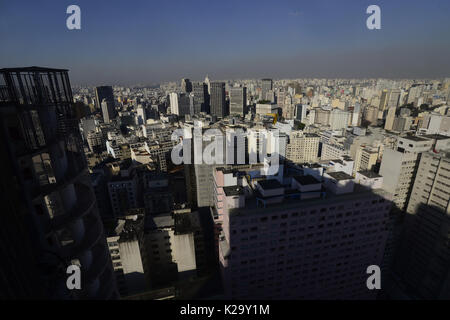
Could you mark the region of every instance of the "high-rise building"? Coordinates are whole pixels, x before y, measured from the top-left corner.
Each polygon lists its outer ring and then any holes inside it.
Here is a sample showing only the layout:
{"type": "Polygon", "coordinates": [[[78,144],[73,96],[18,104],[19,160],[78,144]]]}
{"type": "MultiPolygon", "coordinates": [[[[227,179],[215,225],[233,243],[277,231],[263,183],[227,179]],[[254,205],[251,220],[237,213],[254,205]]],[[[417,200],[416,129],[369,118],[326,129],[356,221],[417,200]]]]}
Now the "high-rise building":
{"type": "Polygon", "coordinates": [[[351,115],[351,125],[354,127],[356,127],[360,125],[360,122],[361,106],[359,103],[356,103],[353,109],[353,111],[351,115]]]}
{"type": "Polygon", "coordinates": [[[329,120],[329,124],[332,130],[337,130],[344,129],[348,126],[349,118],[350,114],[346,111],[342,111],[342,110],[336,108],[331,111],[330,114],[329,120]]]}
{"type": "Polygon", "coordinates": [[[295,107],[295,118],[303,123],[307,122],[306,121],[307,105],[301,104],[296,104],[295,107]]]}
{"type": "Polygon", "coordinates": [[[292,131],[289,137],[289,142],[286,148],[286,158],[291,161],[295,163],[316,162],[318,158],[320,137],[318,135],[314,134],[303,133],[302,131],[292,131]]]}
{"type": "Polygon", "coordinates": [[[179,116],[183,116],[191,114],[191,104],[196,102],[195,101],[191,101],[191,96],[187,94],[183,93],[177,93],[173,92],[169,94],[171,113],[179,116]]]}
{"type": "Polygon", "coordinates": [[[226,114],[225,101],[225,83],[223,82],[211,82],[210,85],[210,109],[211,115],[215,116],[219,118],[223,118],[226,114]]]}
{"type": "Polygon", "coordinates": [[[116,115],[114,104],[114,102],[109,100],[103,99],[101,103],[102,116],[103,116],[104,123],[110,123],[112,119],[114,119],[116,115]]]}
{"type": "MultiPolygon", "coordinates": [[[[262,100],[266,100],[268,99],[267,97],[269,93],[269,92],[273,90],[273,83],[272,79],[262,79],[261,92],[261,98],[262,100]]],[[[270,101],[272,100],[270,99],[269,99],[270,101]]]]}
{"type": "Polygon", "coordinates": [[[398,107],[400,102],[400,98],[402,93],[400,90],[392,90],[390,93],[389,98],[387,104],[387,108],[396,108],[398,107]]]}
{"type": "Polygon", "coordinates": [[[230,89],[230,114],[243,115],[244,115],[245,111],[246,111],[247,89],[246,87],[236,87],[230,89]]]}
{"type": "Polygon", "coordinates": [[[139,105],[137,109],[136,116],[136,124],[139,125],[146,124],[147,119],[146,115],[146,111],[144,107],[141,105],[139,105]]]}
{"type": "Polygon", "coordinates": [[[391,107],[393,108],[389,108],[388,111],[387,115],[384,129],[389,131],[393,129],[394,121],[395,121],[396,109],[395,107],[391,107]]]}
{"type": "Polygon", "coordinates": [[[171,113],[174,114],[178,115],[179,113],[178,95],[176,92],[171,92],[169,95],[169,100],[171,113]]]}
{"type": "Polygon", "coordinates": [[[193,112],[194,114],[198,114],[201,112],[208,112],[208,108],[207,104],[208,98],[208,89],[206,84],[202,82],[194,82],[193,85],[193,91],[192,89],[193,97],[193,112]]]}
{"type": "Polygon", "coordinates": [[[389,91],[387,90],[383,90],[381,95],[379,107],[379,111],[382,113],[387,109],[387,105],[389,98],[389,91]]]}
{"type": "Polygon", "coordinates": [[[371,171],[375,165],[377,161],[378,157],[378,149],[362,146],[361,146],[356,153],[356,156],[354,170],[353,174],[356,174],[356,172],[361,171],[371,171]]]}
{"type": "Polygon", "coordinates": [[[219,258],[226,298],[235,299],[374,299],[378,293],[366,287],[368,265],[380,265],[387,237],[386,222],[391,205],[385,192],[380,189],[369,189],[380,184],[366,183],[367,187],[356,186],[352,177],[343,172],[332,172],[324,174],[327,180],[323,183],[312,176],[282,176],[277,179],[259,175],[259,170],[252,171],[217,168],[214,174],[215,184],[215,204],[212,210],[217,222],[222,227],[218,237],[219,258]],[[327,189],[327,198],[323,198],[322,188],[327,189]]]}
{"type": "Polygon", "coordinates": [[[412,189],[420,159],[422,153],[432,150],[437,150],[450,147],[450,137],[438,136],[408,136],[398,138],[396,148],[392,149],[388,148],[383,151],[383,156],[380,169],[380,173],[384,178],[384,189],[394,195],[393,202],[399,210],[405,211],[411,195],[412,189]]]}
{"type": "Polygon", "coordinates": [[[181,86],[182,90],[184,93],[188,93],[192,92],[192,84],[190,80],[186,78],[183,78],[181,81],[181,86]]]}
{"type": "MultiPolygon", "coordinates": [[[[38,273],[42,289],[47,297],[63,299],[80,298],[114,299],[118,297],[111,261],[101,220],[98,213],[95,196],[87,171],[87,166],[78,124],[79,120],[74,116],[72,92],[67,70],[33,67],[28,68],[0,69],[1,86],[0,107],[2,132],[6,133],[6,139],[1,139],[7,146],[6,162],[12,169],[11,173],[14,177],[14,188],[6,189],[6,193],[16,193],[20,195],[23,208],[21,220],[17,220],[21,227],[28,231],[16,246],[22,246],[26,253],[28,241],[33,243],[34,258],[26,264],[32,274],[38,273]],[[81,290],[70,291],[66,284],[67,279],[66,268],[72,264],[79,265],[81,270],[81,290]]],[[[0,244],[3,253],[9,251],[8,242],[0,244]]],[[[7,264],[16,262],[9,261],[2,259],[7,264]]]]}
{"type": "Polygon", "coordinates": [[[113,90],[111,86],[100,86],[95,88],[95,96],[96,108],[99,109],[101,108],[101,105],[103,101],[104,100],[108,101],[114,104],[114,97],[113,90]]]}
{"type": "Polygon", "coordinates": [[[440,152],[426,152],[422,154],[413,187],[405,218],[405,232],[402,243],[398,251],[398,257],[395,271],[405,283],[405,293],[412,297],[422,299],[441,299],[446,300],[450,299],[450,271],[449,264],[450,258],[449,235],[450,229],[449,208],[450,190],[450,155],[447,149],[440,152]]]}

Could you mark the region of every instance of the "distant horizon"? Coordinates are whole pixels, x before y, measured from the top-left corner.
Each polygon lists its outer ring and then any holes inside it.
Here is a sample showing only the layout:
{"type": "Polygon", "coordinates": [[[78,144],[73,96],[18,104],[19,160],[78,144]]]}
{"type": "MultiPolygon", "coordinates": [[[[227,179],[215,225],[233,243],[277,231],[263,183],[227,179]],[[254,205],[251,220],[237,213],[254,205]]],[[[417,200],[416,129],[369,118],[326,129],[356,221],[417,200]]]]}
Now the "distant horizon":
{"type": "Polygon", "coordinates": [[[381,30],[368,30],[366,8],[374,2],[369,0],[339,2],[330,0],[320,0],[312,2],[262,0],[258,2],[231,0],[225,2],[200,0],[194,2],[170,1],[149,2],[144,0],[123,2],[76,0],[81,12],[81,30],[69,30],[66,26],[66,10],[72,1],[30,0],[0,3],[0,35],[2,42],[0,61],[7,67],[35,65],[69,69],[72,83],[80,86],[154,84],[175,81],[184,77],[201,80],[207,73],[213,79],[257,79],[269,76],[275,79],[313,78],[320,79],[438,79],[450,76],[450,20],[448,16],[450,1],[438,0],[429,2],[416,0],[376,1],[381,10],[381,30]]]}

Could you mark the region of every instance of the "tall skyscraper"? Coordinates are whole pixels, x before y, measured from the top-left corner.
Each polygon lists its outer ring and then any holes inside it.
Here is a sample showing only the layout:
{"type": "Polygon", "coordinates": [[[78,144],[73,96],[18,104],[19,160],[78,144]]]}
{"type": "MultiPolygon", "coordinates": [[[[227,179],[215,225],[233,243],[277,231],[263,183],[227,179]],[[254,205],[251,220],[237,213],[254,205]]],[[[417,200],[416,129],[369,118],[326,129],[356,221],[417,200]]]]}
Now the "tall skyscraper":
{"type": "Polygon", "coordinates": [[[101,108],[101,103],[102,103],[104,99],[114,104],[114,99],[113,90],[111,86],[100,86],[95,88],[95,90],[96,108],[99,109],[101,108]]]}
{"type": "Polygon", "coordinates": [[[171,92],[169,95],[170,110],[172,114],[174,114],[178,115],[179,111],[178,98],[178,94],[175,92],[171,92]]]}
{"type": "Polygon", "coordinates": [[[388,109],[387,117],[386,118],[385,125],[384,129],[389,131],[393,129],[394,122],[396,113],[396,108],[394,107],[392,107],[388,109]]]}
{"type": "Polygon", "coordinates": [[[190,80],[186,78],[184,78],[181,80],[181,84],[182,90],[184,93],[188,93],[192,92],[192,84],[190,80]]]}
{"type": "Polygon", "coordinates": [[[225,83],[223,82],[211,82],[210,87],[211,85],[210,102],[210,109],[211,115],[221,118],[225,116],[226,115],[225,104],[225,83]]]}
{"type": "Polygon", "coordinates": [[[407,211],[405,218],[405,232],[403,240],[398,252],[398,263],[395,268],[397,272],[405,282],[406,293],[412,297],[423,299],[450,299],[450,270],[449,266],[450,256],[449,236],[450,232],[450,209],[449,205],[450,193],[450,157],[449,150],[444,150],[440,152],[426,152],[422,154],[407,211]]]}
{"type": "Polygon", "coordinates": [[[303,131],[292,131],[289,137],[289,143],[286,149],[286,158],[291,161],[295,163],[316,162],[318,159],[320,138],[317,134],[313,134],[303,133],[303,131]]]}
{"type": "MultiPolygon", "coordinates": [[[[31,242],[34,248],[34,259],[30,260],[27,268],[39,274],[41,286],[47,297],[58,298],[87,298],[112,299],[118,297],[111,261],[89,176],[77,119],[73,107],[73,98],[67,70],[32,67],[26,68],[1,69],[0,74],[3,84],[1,90],[0,107],[2,132],[6,133],[6,139],[2,139],[8,150],[5,161],[12,169],[11,173],[14,177],[14,187],[5,191],[12,196],[19,194],[23,208],[21,220],[17,220],[19,228],[28,230],[23,240],[14,246],[27,250],[27,243],[31,242]],[[81,290],[69,290],[66,285],[67,277],[66,268],[72,264],[79,265],[81,270],[81,290]]],[[[0,242],[2,252],[10,250],[8,243],[0,242]]]]}
{"type": "Polygon", "coordinates": [[[385,149],[383,153],[383,157],[380,169],[380,173],[384,178],[384,189],[394,195],[393,201],[397,208],[402,211],[406,210],[410,198],[413,185],[415,180],[420,159],[422,153],[432,150],[438,150],[443,148],[447,148],[450,142],[450,137],[430,136],[409,136],[398,138],[395,149],[385,149]]]}
{"type": "Polygon", "coordinates": [[[103,99],[103,100],[101,103],[102,116],[103,116],[104,123],[110,123],[112,119],[113,119],[116,117],[116,113],[114,105],[114,102],[110,100],[103,99]]]}
{"type": "Polygon", "coordinates": [[[206,84],[202,82],[194,82],[193,85],[193,91],[192,89],[193,97],[193,110],[194,114],[197,114],[201,112],[208,112],[208,108],[207,104],[208,98],[208,89],[206,84]]]}
{"type": "Polygon", "coordinates": [[[305,123],[306,119],[307,107],[307,105],[301,104],[296,104],[295,107],[295,118],[303,123],[305,123]]]}
{"type": "MultiPolygon", "coordinates": [[[[238,170],[219,168],[214,171],[215,201],[212,213],[221,229],[218,239],[219,257],[226,298],[235,299],[375,299],[377,292],[366,287],[368,265],[380,265],[388,233],[384,225],[391,207],[387,194],[380,189],[371,189],[369,181],[366,188],[355,185],[353,177],[343,172],[324,173],[326,179],[323,183],[312,176],[289,176],[280,171],[278,179],[261,176],[259,169],[243,169],[238,170]],[[323,200],[323,187],[328,196],[323,200]]],[[[381,178],[368,176],[368,180],[381,178]]]]}
{"type": "Polygon", "coordinates": [[[388,108],[396,108],[399,106],[401,94],[402,92],[399,90],[392,90],[390,93],[387,105],[388,108]]]}
{"type": "Polygon", "coordinates": [[[243,115],[245,112],[246,108],[247,92],[247,88],[245,87],[236,87],[230,89],[230,114],[243,115]]]}
{"type": "Polygon", "coordinates": [[[379,111],[383,113],[386,110],[388,101],[389,99],[389,91],[387,90],[383,90],[381,95],[379,107],[379,111]]]}

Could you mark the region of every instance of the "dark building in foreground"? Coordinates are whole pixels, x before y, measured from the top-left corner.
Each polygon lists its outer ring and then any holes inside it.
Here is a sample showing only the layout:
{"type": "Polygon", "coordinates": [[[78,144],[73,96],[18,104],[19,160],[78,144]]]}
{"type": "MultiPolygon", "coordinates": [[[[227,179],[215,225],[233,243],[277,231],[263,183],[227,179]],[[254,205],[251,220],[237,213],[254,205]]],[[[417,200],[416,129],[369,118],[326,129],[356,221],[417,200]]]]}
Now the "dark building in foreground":
{"type": "Polygon", "coordinates": [[[0,250],[4,255],[0,262],[0,286],[8,299],[17,297],[67,299],[77,298],[88,299],[113,299],[118,297],[111,261],[93,190],[87,172],[87,167],[76,116],[73,107],[73,99],[67,70],[32,67],[26,68],[0,69],[0,103],[2,142],[2,163],[8,170],[7,179],[12,183],[8,186],[2,185],[2,196],[13,211],[2,210],[2,225],[0,237],[7,240],[0,243],[0,250]],[[72,264],[79,265],[81,270],[81,290],[68,290],[66,283],[68,276],[65,269],[72,264]]]}

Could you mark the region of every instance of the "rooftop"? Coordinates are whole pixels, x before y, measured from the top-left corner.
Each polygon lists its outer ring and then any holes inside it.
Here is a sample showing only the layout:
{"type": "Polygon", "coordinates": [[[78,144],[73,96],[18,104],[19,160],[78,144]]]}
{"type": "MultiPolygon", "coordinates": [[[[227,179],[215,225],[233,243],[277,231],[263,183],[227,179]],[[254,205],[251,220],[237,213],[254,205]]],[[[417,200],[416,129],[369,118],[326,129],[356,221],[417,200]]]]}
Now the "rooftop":
{"type": "Polygon", "coordinates": [[[401,138],[413,141],[420,142],[428,141],[428,139],[426,139],[416,136],[411,136],[413,135],[409,136],[401,137],[401,138]]]}
{"type": "Polygon", "coordinates": [[[439,134],[431,134],[427,135],[423,135],[423,137],[431,139],[441,140],[450,139],[450,137],[439,134]]]}
{"type": "Polygon", "coordinates": [[[365,171],[359,171],[357,172],[361,174],[362,175],[363,175],[368,178],[378,178],[382,177],[382,176],[372,171],[368,170],[363,170],[365,171]]]}
{"type": "Polygon", "coordinates": [[[336,180],[346,180],[355,179],[350,175],[342,171],[338,171],[340,172],[327,172],[327,174],[336,180]]]}
{"type": "Polygon", "coordinates": [[[28,67],[24,67],[10,68],[4,68],[0,69],[0,72],[66,72],[69,70],[67,69],[60,69],[44,67],[32,66],[28,67]]]}
{"type": "Polygon", "coordinates": [[[281,188],[283,187],[278,180],[273,179],[269,179],[267,180],[259,180],[258,183],[264,190],[275,189],[281,188]]]}
{"type": "Polygon", "coordinates": [[[223,189],[226,196],[234,196],[243,194],[243,189],[241,187],[237,186],[230,186],[228,187],[224,187],[223,189]]]}
{"type": "Polygon", "coordinates": [[[331,203],[338,205],[343,202],[347,202],[353,200],[362,198],[365,196],[375,196],[382,197],[389,200],[389,194],[382,189],[374,189],[370,190],[363,186],[358,184],[356,184],[353,192],[339,195],[334,194],[330,192],[326,192],[321,198],[302,199],[285,197],[282,202],[274,203],[267,203],[266,207],[260,206],[257,205],[256,199],[246,199],[245,206],[246,207],[230,209],[230,215],[249,215],[266,213],[271,209],[281,209],[285,210],[296,209],[300,210],[305,207],[310,207],[316,205],[327,205],[331,203]]]}
{"type": "Polygon", "coordinates": [[[320,184],[319,183],[321,182],[317,180],[317,179],[310,175],[306,175],[302,176],[296,176],[292,178],[296,180],[296,181],[302,185],[320,184]]]}

